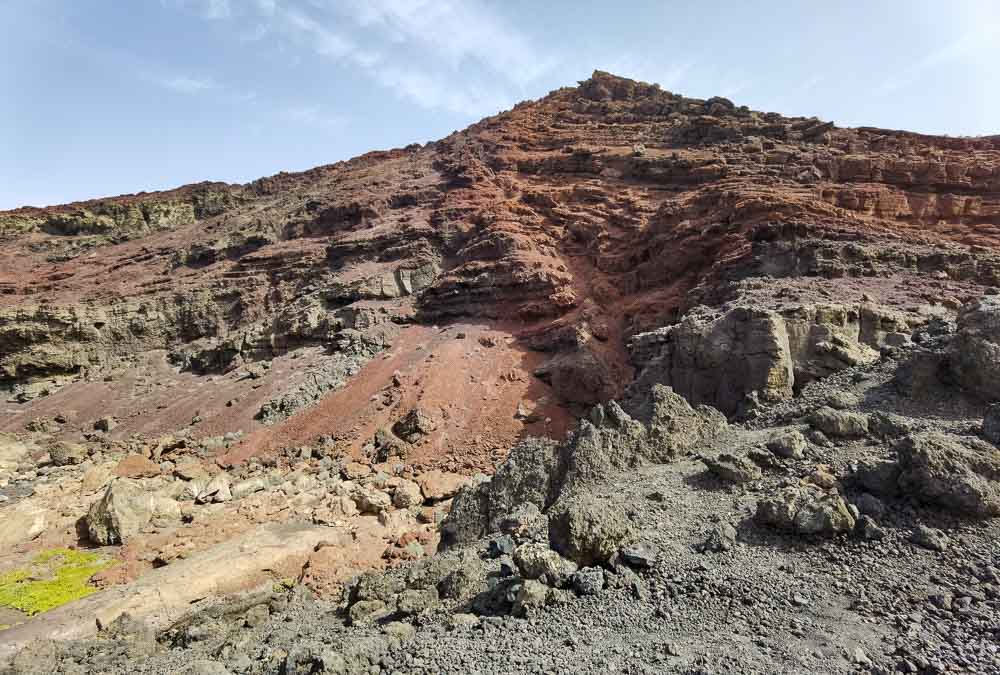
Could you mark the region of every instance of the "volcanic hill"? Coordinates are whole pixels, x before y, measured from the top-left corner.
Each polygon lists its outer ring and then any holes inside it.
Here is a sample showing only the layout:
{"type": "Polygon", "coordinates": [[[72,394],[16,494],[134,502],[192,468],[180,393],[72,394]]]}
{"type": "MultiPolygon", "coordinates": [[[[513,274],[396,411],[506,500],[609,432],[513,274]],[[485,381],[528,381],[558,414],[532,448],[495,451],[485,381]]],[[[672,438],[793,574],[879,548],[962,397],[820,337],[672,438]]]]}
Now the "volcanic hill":
{"type": "MultiPolygon", "coordinates": [[[[729,432],[743,444],[771,442],[761,435],[810,416],[819,435],[782,441],[779,457],[822,464],[779,471],[801,477],[818,470],[822,523],[797,534],[841,535],[857,527],[863,512],[833,503],[836,479],[866,454],[854,445],[836,457],[838,438],[905,436],[858,417],[898,399],[867,399],[862,381],[898,383],[900,414],[926,417],[949,433],[968,433],[999,394],[994,300],[1000,286],[1000,137],[952,138],[873,128],[843,128],[821,120],[754,111],[723,98],[695,99],[596,70],[589,79],[478,122],[437,142],[374,153],[300,173],[282,173],[243,185],[210,183],[0,214],[0,497],[0,575],[55,547],[92,547],[116,563],[95,577],[102,591],[32,619],[23,607],[4,621],[10,653],[38,637],[89,638],[127,613],[147,622],[160,644],[189,645],[178,633],[193,603],[293,579],[326,602],[383,602],[352,585],[358,572],[399,566],[492,535],[508,515],[496,509],[532,503],[571,530],[558,507],[573,481],[610,480],[616,470],[702,453],[729,432]],[[487,479],[517,445],[522,469],[534,462],[565,475],[539,492],[505,492],[487,479]],[[193,587],[183,565],[192,560],[208,571],[193,587]],[[588,452],[609,442],[617,452],[586,465],[588,452]]],[[[641,551],[609,557],[552,536],[553,548],[583,569],[653,568],[641,551]]],[[[709,472],[739,485],[761,479],[761,469],[745,458],[710,459],[709,472]]],[[[960,507],[986,517],[996,515],[999,473],[960,507]]],[[[274,666],[282,672],[322,672],[309,659],[274,666]]],[[[502,613],[532,614],[520,597],[502,613]]],[[[708,518],[710,495],[694,511],[708,518]]],[[[858,635],[869,648],[883,635],[858,635]]],[[[570,583],[542,577],[555,591],[570,583]]]]}

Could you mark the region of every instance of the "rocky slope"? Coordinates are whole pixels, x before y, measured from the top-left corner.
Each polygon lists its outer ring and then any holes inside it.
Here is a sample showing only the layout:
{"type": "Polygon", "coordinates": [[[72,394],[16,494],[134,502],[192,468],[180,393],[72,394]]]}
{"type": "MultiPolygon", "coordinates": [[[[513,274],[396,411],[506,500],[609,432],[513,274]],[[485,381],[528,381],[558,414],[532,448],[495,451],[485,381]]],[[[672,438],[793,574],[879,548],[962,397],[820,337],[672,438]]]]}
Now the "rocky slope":
{"type": "Polygon", "coordinates": [[[440,141],[241,185],[205,184],[64,206],[0,213],[0,384],[9,399],[0,416],[0,585],[42,551],[85,546],[116,563],[88,582],[84,598],[36,616],[0,607],[0,657],[15,657],[14,672],[161,672],[182,655],[193,672],[561,671],[691,672],[997,671],[997,554],[993,549],[1000,494],[996,401],[1000,348],[1000,137],[955,140],[750,111],[725,99],[691,100],[650,85],[596,72],[589,80],[485,120],[440,141]]]}

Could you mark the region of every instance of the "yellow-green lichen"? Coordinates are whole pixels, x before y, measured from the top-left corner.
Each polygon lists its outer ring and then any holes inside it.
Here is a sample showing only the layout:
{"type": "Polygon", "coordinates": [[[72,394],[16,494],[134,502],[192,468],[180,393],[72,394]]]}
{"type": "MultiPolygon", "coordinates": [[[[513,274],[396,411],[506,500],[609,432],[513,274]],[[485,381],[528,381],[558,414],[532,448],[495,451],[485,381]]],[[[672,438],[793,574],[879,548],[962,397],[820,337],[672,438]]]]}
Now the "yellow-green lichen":
{"type": "Polygon", "coordinates": [[[113,565],[114,561],[97,554],[62,548],[40,552],[26,567],[15,569],[0,575],[0,605],[16,609],[30,616],[46,611],[89,595],[99,590],[87,583],[93,575],[113,565]]]}

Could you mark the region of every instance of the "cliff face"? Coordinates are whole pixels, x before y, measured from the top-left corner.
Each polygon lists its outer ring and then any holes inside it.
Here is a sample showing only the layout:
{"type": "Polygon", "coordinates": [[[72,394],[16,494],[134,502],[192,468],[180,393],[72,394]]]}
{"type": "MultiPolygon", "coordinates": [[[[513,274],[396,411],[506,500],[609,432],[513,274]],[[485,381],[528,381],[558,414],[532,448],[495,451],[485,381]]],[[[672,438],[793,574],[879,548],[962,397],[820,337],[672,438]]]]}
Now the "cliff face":
{"type": "Polygon", "coordinates": [[[281,174],[240,186],[213,183],[65,206],[0,213],[0,381],[19,405],[0,416],[3,429],[68,409],[82,411],[67,433],[86,427],[95,394],[123,421],[116,434],[167,431],[194,417],[193,436],[255,431],[237,455],[326,435],[361,453],[376,429],[418,406],[453,424],[435,433],[428,462],[463,452],[487,459],[523,432],[559,435],[571,414],[623,393],[639,367],[650,378],[647,344],[670,344],[656,352],[660,381],[735,413],[752,391],[780,397],[835,364],[882,343],[855,330],[869,314],[910,327],[1000,284],[1000,140],[943,138],[869,128],[843,129],[819,120],[756,112],[721,98],[697,100],[597,71],[589,80],[484,120],[437,143],[378,153],[297,174],[281,174]],[[791,361],[743,373],[735,362],[721,382],[716,357],[754,326],[729,317],[721,327],[678,327],[669,338],[641,337],[670,326],[697,304],[724,310],[750,305],[781,330],[753,339],[789,353],[791,361]],[[336,417],[304,410],[333,391],[341,392],[336,417]],[[690,347],[709,333],[724,344],[690,347]],[[178,400],[198,386],[198,404],[178,400]],[[429,328],[448,324],[451,334],[429,328]]]}

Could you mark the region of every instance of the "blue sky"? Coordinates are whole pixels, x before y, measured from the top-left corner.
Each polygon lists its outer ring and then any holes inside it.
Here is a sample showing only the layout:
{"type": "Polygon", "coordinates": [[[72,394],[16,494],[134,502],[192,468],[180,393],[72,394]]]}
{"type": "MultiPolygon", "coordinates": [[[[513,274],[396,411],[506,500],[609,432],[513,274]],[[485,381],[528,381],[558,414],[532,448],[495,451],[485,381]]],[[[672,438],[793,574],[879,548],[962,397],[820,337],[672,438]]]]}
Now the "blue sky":
{"type": "Polygon", "coordinates": [[[165,188],[206,179],[242,182],[283,170],[300,170],[378,149],[437,139],[482,117],[587,77],[594,67],[657,83],[688,96],[722,95],[756,109],[817,116],[846,126],[868,125],[958,135],[1000,134],[1000,1],[846,0],[835,3],[754,0],[616,3],[502,0],[0,0],[0,209],[165,188]]]}

